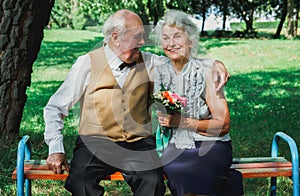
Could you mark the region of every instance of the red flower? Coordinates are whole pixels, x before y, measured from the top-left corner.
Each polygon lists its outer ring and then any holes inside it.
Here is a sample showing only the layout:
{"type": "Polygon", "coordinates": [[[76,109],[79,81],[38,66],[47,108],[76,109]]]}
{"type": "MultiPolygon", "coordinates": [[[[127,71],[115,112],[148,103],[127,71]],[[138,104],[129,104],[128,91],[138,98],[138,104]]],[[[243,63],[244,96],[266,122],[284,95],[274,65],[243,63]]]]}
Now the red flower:
{"type": "Polygon", "coordinates": [[[163,95],[167,100],[168,98],[168,101],[172,104],[174,104],[173,100],[168,91],[164,91],[163,94],[163,95]]]}

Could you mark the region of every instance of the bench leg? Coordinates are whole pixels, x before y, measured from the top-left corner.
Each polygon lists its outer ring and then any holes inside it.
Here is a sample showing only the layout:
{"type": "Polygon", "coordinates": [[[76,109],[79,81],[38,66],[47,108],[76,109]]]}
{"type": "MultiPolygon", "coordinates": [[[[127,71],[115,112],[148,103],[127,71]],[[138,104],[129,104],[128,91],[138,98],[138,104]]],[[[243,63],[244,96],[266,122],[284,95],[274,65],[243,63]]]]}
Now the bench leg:
{"type": "Polygon", "coordinates": [[[24,162],[25,160],[29,160],[31,157],[31,151],[29,146],[27,143],[29,136],[25,135],[27,136],[23,136],[21,140],[19,141],[17,155],[17,180],[16,184],[17,192],[17,196],[24,196],[24,182],[26,182],[26,195],[31,195],[31,184],[29,180],[27,178],[25,181],[24,170],[24,162]]]}
{"type": "Polygon", "coordinates": [[[271,181],[270,194],[272,196],[276,196],[277,181],[277,178],[275,177],[271,177],[271,181]]]}
{"type": "MultiPolygon", "coordinates": [[[[279,139],[281,139],[287,143],[288,143],[290,150],[292,162],[292,171],[293,191],[293,196],[299,196],[299,190],[300,192],[299,185],[299,158],[297,146],[295,142],[291,137],[286,134],[282,132],[278,132],[274,135],[272,143],[271,156],[273,157],[277,157],[278,155],[278,147],[279,139]]],[[[271,178],[271,192],[271,194],[273,190],[272,189],[273,188],[272,183],[273,183],[271,178]]],[[[276,193],[276,183],[275,185],[275,195],[276,193]]]]}
{"type": "Polygon", "coordinates": [[[31,180],[27,179],[25,179],[26,194],[26,196],[31,196],[32,195],[31,192],[31,180]]]}

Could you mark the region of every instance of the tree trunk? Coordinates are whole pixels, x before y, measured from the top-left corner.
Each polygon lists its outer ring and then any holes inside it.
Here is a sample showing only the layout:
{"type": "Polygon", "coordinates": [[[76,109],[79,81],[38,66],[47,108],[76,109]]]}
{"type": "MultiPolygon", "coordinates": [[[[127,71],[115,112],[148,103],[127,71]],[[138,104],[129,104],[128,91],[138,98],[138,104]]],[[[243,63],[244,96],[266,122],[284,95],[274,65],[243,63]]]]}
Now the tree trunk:
{"type": "Polygon", "coordinates": [[[291,39],[295,37],[294,32],[294,0],[288,0],[287,9],[288,10],[287,15],[288,24],[287,25],[287,33],[286,37],[289,39],[291,39]]]}
{"type": "Polygon", "coordinates": [[[222,6],[223,18],[223,22],[222,27],[225,32],[226,28],[226,23],[228,12],[228,1],[223,1],[223,6],[222,4],[223,8],[222,6]]]}
{"type": "Polygon", "coordinates": [[[284,0],[284,3],[282,5],[283,7],[281,9],[281,17],[280,22],[277,28],[275,35],[272,37],[276,39],[280,37],[280,34],[284,24],[287,14],[287,0],[284,0]]]}
{"type": "Polygon", "coordinates": [[[203,19],[202,22],[201,31],[200,35],[203,36],[205,35],[204,29],[205,25],[206,17],[206,10],[203,10],[202,15],[203,19]]]}
{"type": "Polygon", "coordinates": [[[294,32],[294,36],[297,37],[298,31],[298,27],[299,15],[300,7],[297,7],[295,14],[295,23],[294,32]]]}
{"type": "Polygon", "coordinates": [[[5,140],[13,137],[18,134],[24,106],[27,98],[26,93],[27,86],[30,86],[31,78],[32,66],[37,57],[43,37],[43,30],[49,19],[50,13],[54,3],[54,0],[0,0],[1,5],[0,10],[0,114],[0,139],[5,140]]]}
{"type": "Polygon", "coordinates": [[[254,9],[253,9],[251,10],[250,10],[248,18],[246,16],[245,18],[246,28],[246,32],[250,33],[253,32],[253,21],[254,9]]]}
{"type": "Polygon", "coordinates": [[[222,28],[225,32],[226,28],[226,22],[227,16],[226,18],[226,13],[223,12],[223,19],[222,28]]]}

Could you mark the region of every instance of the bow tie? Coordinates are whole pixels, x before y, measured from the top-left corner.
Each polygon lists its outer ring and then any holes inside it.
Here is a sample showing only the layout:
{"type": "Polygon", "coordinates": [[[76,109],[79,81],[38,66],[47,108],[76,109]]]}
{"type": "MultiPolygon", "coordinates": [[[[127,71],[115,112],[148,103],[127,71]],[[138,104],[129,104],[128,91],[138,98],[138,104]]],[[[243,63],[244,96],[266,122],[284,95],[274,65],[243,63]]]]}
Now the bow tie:
{"type": "Polygon", "coordinates": [[[126,67],[132,68],[131,67],[136,65],[136,62],[128,63],[123,62],[119,67],[121,71],[122,70],[126,67]]]}

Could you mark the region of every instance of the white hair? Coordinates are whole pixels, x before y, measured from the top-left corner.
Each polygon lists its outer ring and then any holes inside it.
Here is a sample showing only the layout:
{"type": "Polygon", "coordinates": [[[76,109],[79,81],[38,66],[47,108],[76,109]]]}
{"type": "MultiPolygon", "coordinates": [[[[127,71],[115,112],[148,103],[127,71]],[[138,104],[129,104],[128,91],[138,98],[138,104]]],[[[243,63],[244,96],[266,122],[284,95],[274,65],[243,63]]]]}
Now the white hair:
{"type": "Polygon", "coordinates": [[[192,21],[189,17],[191,17],[189,15],[184,12],[177,10],[169,10],[157,24],[155,28],[155,33],[160,45],[161,45],[162,37],[162,30],[164,26],[176,26],[176,27],[181,29],[185,32],[187,33],[188,38],[192,43],[192,47],[191,52],[192,56],[196,56],[198,51],[199,32],[197,26],[192,21]]]}
{"type": "Polygon", "coordinates": [[[108,42],[111,38],[112,32],[116,31],[122,34],[124,33],[126,28],[125,23],[126,25],[126,19],[129,14],[135,14],[128,10],[121,10],[111,15],[105,22],[102,28],[102,30],[104,38],[104,43],[108,43],[108,42]]]}

